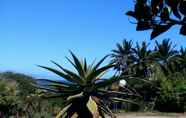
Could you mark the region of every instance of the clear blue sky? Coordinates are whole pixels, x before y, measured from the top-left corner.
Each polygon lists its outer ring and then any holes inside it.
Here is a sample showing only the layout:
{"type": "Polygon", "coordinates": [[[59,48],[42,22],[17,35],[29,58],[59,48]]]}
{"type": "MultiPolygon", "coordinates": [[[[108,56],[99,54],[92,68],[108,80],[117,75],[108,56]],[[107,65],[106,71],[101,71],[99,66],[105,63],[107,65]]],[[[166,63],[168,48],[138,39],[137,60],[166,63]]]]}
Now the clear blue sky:
{"type": "MultiPolygon", "coordinates": [[[[132,0],[0,0],[0,70],[5,71],[9,70],[19,72],[39,75],[40,74],[49,74],[49,73],[37,67],[36,64],[51,66],[53,65],[48,60],[54,60],[61,63],[63,65],[68,68],[69,66],[65,60],[65,56],[69,56],[69,49],[75,52],[80,57],[87,57],[89,61],[94,60],[95,58],[99,59],[110,52],[114,48],[116,43],[121,41],[125,38],[136,41],[140,41],[144,40],[149,41],[150,33],[149,31],[145,32],[139,32],[135,31],[135,25],[129,23],[129,18],[125,16],[125,12],[133,8],[132,0]]],[[[177,27],[173,29],[157,38],[155,39],[159,41],[164,38],[171,38],[178,45],[186,45],[186,37],[178,35],[177,27]]]]}

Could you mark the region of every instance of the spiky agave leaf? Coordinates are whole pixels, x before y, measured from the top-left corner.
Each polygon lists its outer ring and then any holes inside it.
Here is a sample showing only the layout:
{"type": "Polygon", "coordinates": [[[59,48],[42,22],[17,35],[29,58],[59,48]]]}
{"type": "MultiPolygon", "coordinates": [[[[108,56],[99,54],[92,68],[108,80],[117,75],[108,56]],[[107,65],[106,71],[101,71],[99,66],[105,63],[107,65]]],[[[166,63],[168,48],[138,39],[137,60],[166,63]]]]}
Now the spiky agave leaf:
{"type": "Polygon", "coordinates": [[[129,103],[138,105],[140,104],[137,104],[137,103],[130,100],[120,98],[114,97],[109,99],[113,100],[111,101],[118,102],[122,102],[129,103]]]}
{"type": "Polygon", "coordinates": [[[108,115],[112,118],[115,118],[116,117],[112,112],[108,106],[108,104],[104,101],[102,100],[104,99],[95,98],[97,97],[92,97],[92,98],[96,103],[98,107],[99,111],[99,114],[102,114],[103,116],[102,112],[108,115]]]}
{"type": "Polygon", "coordinates": [[[113,65],[108,65],[101,68],[97,69],[92,68],[94,69],[90,71],[89,75],[88,75],[86,80],[87,82],[88,83],[92,81],[93,81],[94,83],[98,76],[99,77],[101,74],[102,76],[102,72],[103,73],[109,69],[113,67],[113,65]]]}
{"type": "Polygon", "coordinates": [[[117,91],[103,90],[98,90],[99,92],[105,95],[110,96],[119,96],[128,97],[133,96],[140,97],[138,95],[130,93],[126,93],[117,91]]]}
{"type": "Polygon", "coordinates": [[[81,77],[85,77],[85,73],[83,69],[83,67],[80,61],[79,60],[71,50],[70,52],[73,58],[75,67],[81,77]]]}
{"type": "Polygon", "coordinates": [[[67,114],[65,114],[67,110],[71,107],[72,104],[70,104],[66,106],[57,114],[56,118],[61,118],[62,114],[64,118],[65,117],[66,117],[67,114]]]}
{"type": "MultiPolygon", "coordinates": [[[[51,84],[50,83],[62,84],[68,86],[75,86],[76,84],[62,81],[57,81],[46,79],[38,79],[37,78],[36,83],[40,84],[47,83],[51,84]]],[[[34,84],[35,84],[35,83],[34,82],[34,84]]]]}
{"type": "Polygon", "coordinates": [[[111,84],[121,80],[124,79],[130,78],[130,77],[134,75],[124,75],[126,76],[123,75],[122,77],[118,76],[113,75],[115,76],[110,77],[112,78],[106,79],[103,81],[98,82],[95,84],[96,88],[103,88],[108,86],[111,85],[111,84]]]}
{"type": "Polygon", "coordinates": [[[82,85],[83,83],[83,82],[80,78],[80,77],[75,74],[72,72],[71,72],[70,76],[69,74],[65,74],[64,72],[48,67],[42,66],[39,65],[39,67],[46,69],[60,76],[70,82],[82,85]]]}

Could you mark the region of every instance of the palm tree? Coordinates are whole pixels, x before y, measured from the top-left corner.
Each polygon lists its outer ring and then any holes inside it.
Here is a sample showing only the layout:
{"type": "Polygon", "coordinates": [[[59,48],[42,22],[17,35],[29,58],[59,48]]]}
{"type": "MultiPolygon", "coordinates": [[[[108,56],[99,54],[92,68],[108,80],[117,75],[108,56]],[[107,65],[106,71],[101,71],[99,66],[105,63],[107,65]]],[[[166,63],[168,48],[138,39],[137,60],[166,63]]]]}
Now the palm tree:
{"type": "Polygon", "coordinates": [[[186,48],[181,47],[180,51],[178,52],[180,53],[179,56],[181,59],[181,60],[178,66],[179,71],[185,71],[186,67],[186,48]]]}
{"type": "Polygon", "coordinates": [[[150,50],[148,50],[148,46],[144,40],[141,45],[141,47],[139,43],[136,44],[136,48],[134,48],[132,49],[134,53],[133,60],[133,64],[132,68],[133,67],[136,74],[136,76],[140,77],[141,76],[145,77],[150,76],[151,72],[151,69],[150,68],[153,61],[152,58],[152,51],[150,50]]]}
{"type": "Polygon", "coordinates": [[[112,83],[120,80],[121,79],[115,76],[114,76],[109,79],[101,79],[102,75],[109,69],[113,67],[114,66],[110,64],[102,67],[99,66],[103,63],[102,62],[108,57],[106,56],[102,59],[96,64],[87,65],[87,62],[85,58],[82,62],[71,52],[71,53],[73,60],[72,62],[69,58],[67,58],[69,62],[73,65],[77,72],[74,72],[64,68],[60,65],[53,61],[52,62],[61,70],[54,69],[49,67],[41,66],[40,67],[48,70],[58,75],[67,81],[63,82],[65,81],[56,81],[43,79],[40,83],[38,86],[39,88],[47,91],[53,93],[51,97],[51,95],[47,96],[47,98],[60,97],[65,100],[65,104],[63,110],[59,113],[57,117],[69,118],[75,116],[76,114],[78,118],[82,118],[82,117],[86,116],[86,118],[92,118],[93,116],[93,110],[97,115],[98,116],[102,116],[100,117],[104,118],[104,113],[108,114],[111,118],[115,117],[111,111],[108,106],[109,101],[121,101],[126,102],[126,100],[121,98],[117,98],[113,96],[119,95],[123,95],[123,93],[118,92],[108,91],[104,89],[107,86],[112,84],[112,83]],[[41,82],[43,82],[46,84],[42,84],[41,82]],[[87,106],[89,103],[89,107],[87,106]]]}
{"type": "Polygon", "coordinates": [[[169,39],[165,39],[160,43],[159,44],[156,40],[156,45],[155,50],[156,54],[155,59],[156,57],[156,62],[158,63],[165,74],[169,74],[170,72],[174,72],[175,68],[175,64],[179,63],[180,59],[178,55],[178,50],[177,52],[174,48],[176,47],[174,46],[172,46],[172,41],[171,43],[169,39]]]}
{"type": "Polygon", "coordinates": [[[117,43],[117,45],[116,43],[117,49],[113,50],[112,51],[112,55],[111,53],[112,59],[111,63],[112,63],[116,66],[114,67],[117,71],[118,72],[123,73],[127,71],[128,66],[131,62],[133,60],[130,60],[132,56],[132,43],[131,39],[130,41],[127,41],[126,39],[124,40],[123,40],[122,44],[117,43]]]}

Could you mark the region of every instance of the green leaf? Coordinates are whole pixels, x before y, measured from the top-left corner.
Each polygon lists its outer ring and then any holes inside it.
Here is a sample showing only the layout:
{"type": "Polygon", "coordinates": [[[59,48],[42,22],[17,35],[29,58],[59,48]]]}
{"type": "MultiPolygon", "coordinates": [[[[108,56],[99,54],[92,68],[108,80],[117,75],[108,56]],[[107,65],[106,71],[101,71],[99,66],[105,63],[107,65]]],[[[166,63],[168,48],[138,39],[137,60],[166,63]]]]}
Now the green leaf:
{"type": "Polygon", "coordinates": [[[69,96],[67,100],[70,102],[71,101],[75,101],[73,100],[79,99],[84,97],[82,92],[71,96],[69,96]]]}
{"type": "Polygon", "coordinates": [[[78,84],[74,84],[65,82],[52,80],[46,79],[37,79],[36,82],[38,82],[39,86],[41,84],[42,86],[43,83],[47,84],[45,83],[50,84],[61,84],[67,86],[76,87],[77,85],[78,84]]]}
{"type": "MultiPolygon", "coordinates": [[[[131,80],[131,79],[140,81],[144,83],[150,84],[154,84],[152,82],[143,78],[139,77],[127,77],[129,78],[125,77],[125,80],[131,80]]],[[[121,78],[123,78],[122,76],[121,78]]]]}
{"type": "Polygon", "coordinates": [[[137,103],[130,100],[119,98],[114,97],[110,99],[113,101],[118,102],[124,102],[133,104],[140,105],[138,104],[137,103]]]}
{"type": "Polygon", "coordinates": [[[163,9],[160,15],[161,19],[161,20],[165,21],[169,19],[169,11],[167,7],[163,8],[163,9]]]}
{"type": "Polygon", "coordinates": [[[179,10],[185,17],[186,15],[186,6],[185,8],[186,4],[186,1],[185,0],[181,0],[181,2],[179,6],[179,10]]]}
{"type": "Polygon", "coordinates": [[[96,99],[93,97],[92,96],[92,100],[97,104],[99,111],[99,112],[103,112],[108,115],[112,118],[115,118],[114,114],[112,112],[108,106],[105,102],[106,101],[104,101],[101,99],[100,98],[96,99]]]}
{"type": "Polygon", "coordinates": [[[59,97],[65,97],[74,95],[79,93],[82,91],[79,89],[74,90],[70,90],[64,89],[66,90],[62,89],[58,88],[59,87],[55,88],[57,87],[53,87],[46,85],[48,86],[40,86],[36,85],[38,86],[34,86],[39,89],[48,91],[49,92],[59,94],[59,97]]]}
{"type": "Polygon", "coordinates": [[[135,12],[131,11],[126,12],[126,15],[131,16],[135,18],[136,17],[135,12]]]}
{"type": "Polygon", "coordinates": [[[76,79],[80,81],[80,83],[78,84],[83,85],[84,83],[84,82],[83,78],[82,78],[75,73],[71,71],[64,68],[63,69],[63,70],[66,74],[70,76],[74,79],[76,79]]]}
{"type": "Polygon", "coordinates": [[[150,26],[149,22],[147,22],[139,21],[137,24],[136,30],[138,31],[149,30],[147,29],[152,29],[151,24],[150,26]]]}
{"type": "Polygon", "coordinates": [[[37,85],[33,85],[34,87],[40,89],[44,90],[55,93],[61,93],[57,90],[56,90],[49,88],[44,87],[37,85]]]}
{"type": "Polygon", "coordinates": [[[93,70],[96,70],[103,62],[108,56],[107,54],[106,56],[101,59],[93,68],[93,70]]]}
{"type": "Polygon", "coordinates": [[[66,105],[57,115],[56,118],[61,118],[62,116],[65,117],[63,116],[72,105],[73,104],[68,104],[70,105],[66,105]]]}
{"type": "Polygon", "coordinates": [[[82,79],[75,73],[71,71],[64,68],[55,62],[54,61],[50,61],[56,65],[66,73],[74,78],[80,79],[82,82],[83,84],[83,79],[82,79]]]}
{"type": "Polygon", "coordinates": [[[41,98],[46,99],[60,98],[64,99],[64,101],[67,97],[68,96],[72,95],[72,93],[65,93],[61,94],[59,93],[55,93],[58,95],[45,95],[41,96],[41,98]]]}
{"type": "Polygon", "coordinates": [[[67,57],[64,57],[75,67],[73,68],[77,68],[75,64],[67,57]]]}
{"type": "Polygon", "coordinates": [[[86,74],[88,69],[87,66],[87,62],[85,58],[83,63],[84,65],[83,64],[84,67],[83,68],[86,74]]]}
{"type": "Polygon", "coordinates": [[[76,86],[76,84],[71,84],[66,82],[58,81],[51,80],[47,79],[37,79],[36,82],[39,82],[46,83],[46,82],[50,84],[51,83],[62,84],[68,86],[76,86]]]}
{"type": "Polygon", "coordinates": [[[158,11],[160,11],[158,8],[162,9],[161,8],[160,6],[163,4],[163,0],[151,0],[151,5],[152,13],[153,15],[157,15],[158,11]]]}
{"type": "Polygon", "coordinates": [[[51,62],[57,66],[61,69],[63,70],[63,67],[54,61],[51,60],[51,62]]]}
{"type": "Polygon", "coordinates": [[[43,66],[38,65],[40,66],[39,67],[43,68],[52,72],[60,76],[70,82],[80,84],[81,86],[82,82],[80,79],[76,78],[74,78],[66,74],[64,74],[64,73],[52,68],[47,67],[43,66]]]}
{"type": "Polygon", "coordinates": [[[181,19],[181,16],[177,9],[173,9],[173,13],[177,18],[181,19]]]}
{"type": "Polygon", "coordinates": [[[178,18],[181,19],[181,17],[180,12],[179,14],[177,7],[178,9],[178,5],[180,1],[181,0],[165,0],[166,3],[168,3],[166,4],[170,6],[171,10],[172,10],[174,15],[178,18]]]}
{"type": "Polygon", "coordinates": [[[78,101],[79,98],[80,100],[83,96],[82,97],[82,93],[79,94],[75,95],[70,98],[66,100],[64,104],[65,104],[63,108],[64,112],[62,113],[61,114],[61,115],[59,113],[59,117],[62,115],[62,118],[67,118],[65,116],[65,112],[68,112],[68,115],[67,113],[68,117],[72,118],[71,117],[70,115],[69,117],[70,114],[73,115],[76,111],[75,112],[73,106],[74,108],[74,104],[73,103],[78,101]],[[69,107],[67,106],[70,105],[69,107]]]}
{"type": "Polygon", "coordinates": [[[163,33],[167,31],[167,30],[171,28],[172,24],[167,24],[169,25],[156,25],[153,29],[153,30],[151,34],[151,40],[163,33]]]}
{"type": "Polygon", "coordinates": [[[106,66],[105,66],[96,70],[93,69],[91,73],[87,76],[87,80],[86,80],[88,83],[97,79],[98,76],[103,73],[107,70],[113,67],[113,65],[108,65],[106,66]]]}
{"type": "Polygon", "coordinates": [[[47,86],[51,88],[55,88],[60,90],[69,91],[79,90],[80,88],[79,89],[77,85],[76,87],[74,86],[68,86],[57,84],[51,84],[47,85],[40,85],[43,86],[47,86]]]}
{"type": "Polygon", "coordinates": [[[121,78],[114,76],[110,78],[111,79],[101,81],[101,82],[96,83],[95,87],[98,88],[103,88],[110,85],[115,82],[120,80],[121,78]]]}
{"type": "Polygon", "coordinates": [[[116,91],[102,90],[97,90],[102,93],[107,94],[110,96],[121,96],[125,97],[134,96],[139,97],[141,96],[129,93],[116,91]]]}
{"type": "Polygon", "coordinates": [[[70,51],[71,54],[73,58],[75,65],[75,67],[78,72],[80,76],[85,77],[85,72],[84,71],[81,63],[78,59],[73,53],[73,52],[70,51]]]}

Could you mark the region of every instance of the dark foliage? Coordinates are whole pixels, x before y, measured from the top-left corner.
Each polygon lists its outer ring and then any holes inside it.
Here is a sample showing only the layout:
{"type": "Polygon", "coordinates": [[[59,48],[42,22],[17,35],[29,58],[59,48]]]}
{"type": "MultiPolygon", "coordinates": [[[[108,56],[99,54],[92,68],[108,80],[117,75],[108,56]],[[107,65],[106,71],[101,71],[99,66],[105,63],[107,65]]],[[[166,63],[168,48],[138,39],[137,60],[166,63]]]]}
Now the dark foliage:
{"type": "Polygon", "coordinates": [[[129,11],[125,14],[132,17],[136,19],[137,23],[136,31],[141,31],[145,30],[152,29],[151,38],[152,39],[169,30],[172,26],[177,25],[181,25],[180,34],[185,35],[186,35],[186,1],[184,0],[135,0],[134,5],[134,9],[131,11],[129,11]]]}
{"type": "Polygon", "coordinates": [[[185,63],[186,57],[186,49],[182,47],[180,50],[176,50],[175,47],[169,39],[165,39],[161,42],[155,42],[155,47],[151,50],[147,47],[148,45],[144,42],[140,43],[142,44],[137,43],[136,46],[130,45],[131,52],[127,53],[125,46],[127,44],[132,41],[126,41],[128,40],[123,41],[125,45],[124,46],[118,46],[121,44],[117,44],[117,49],[112,52],[112,61],[115,66],[116,71],[120,71],[121,75],[131,74],[131,73],[135,75],[134,78],[126,79],[129,87],[136,91],[141,97],[137,100],[143,108],[138,108],[145,110],[154,110],[154,108],[159,111],[174,112],[184,112],[185,106],[182,101],[185,100],[185,85],[180,82],[185,82],[185,74],[181,74],[186,72],[186,61],[185,63]],[[122,60],[122,56],[129,57],[122,60]],[[119,68],[125,66],[124,70],[119,68]],[[117,63],[121,61],[123,63],[117,63]],[[180,85],[180,89],[174,89],[179,88],[180,85]],[[179,80],[179,82],[176,81],[179,80]]]}

